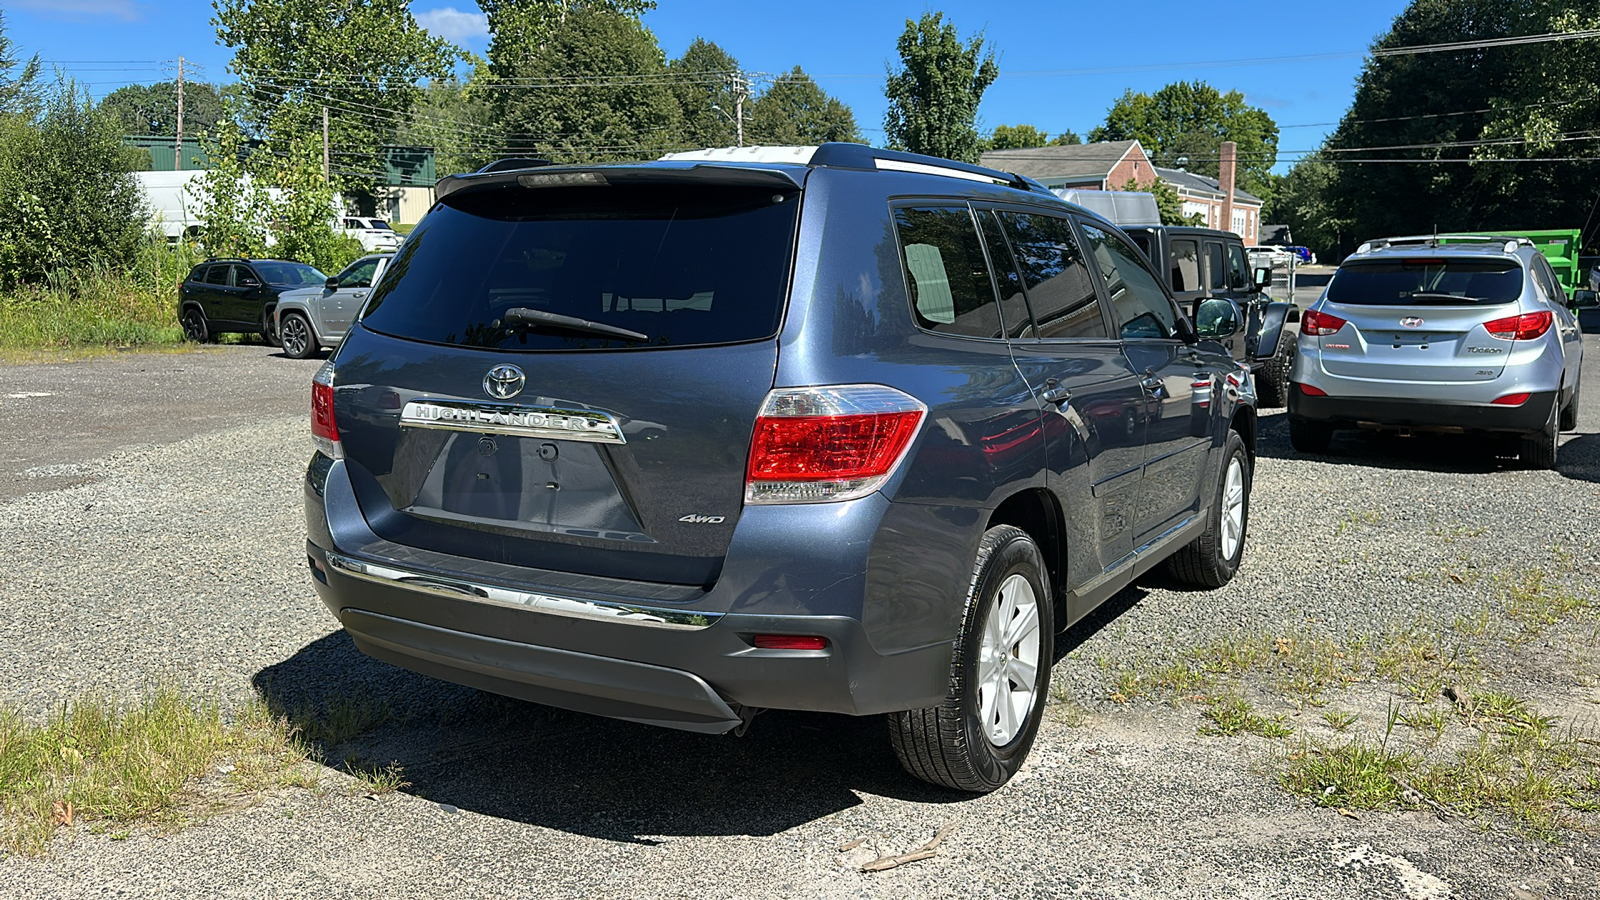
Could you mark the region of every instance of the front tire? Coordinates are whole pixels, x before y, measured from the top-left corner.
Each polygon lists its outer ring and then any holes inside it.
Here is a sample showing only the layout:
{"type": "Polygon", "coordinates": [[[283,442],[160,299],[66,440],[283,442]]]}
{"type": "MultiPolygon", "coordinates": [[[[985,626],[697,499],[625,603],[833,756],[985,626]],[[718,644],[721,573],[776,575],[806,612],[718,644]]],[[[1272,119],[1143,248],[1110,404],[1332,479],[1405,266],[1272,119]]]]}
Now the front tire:
{"type": "Polygon", "coordinates": [[[1168,561],[1168,571],[1179,581],[1192,586],[1207,588],[1221,587],[1231,580],[1242,561],[1248,526],[1249,504],[1253,473],[1250,459],[1245,444],[1237,432],[1230,432],[1225,448],[1215,496],[1208,512],[1206,529],[1194,541],[1177,551],[1168,561]]]}
{"type": "Polygon", "coordinates": [[[1047,696],[1054,635],[1053,606],[1048,575],[1038,548],[1026,532],[1008,525],[990,528],[981,539],[952,665],[949,695],[941,705],[889,715],[891,744],[905,770],[924,781],[961,791],[985,793],[1003,786],[1024,763],[1038,730],[1047,696]]]}
{"type": "Polygon", "coordinates": [[[281,346],[286,356],[296,360],[309,358],[318,350],[318,343],[308,320],[303,314],[296,312],[287,312],[282,315],[280,321],[280,336],[281,346]]]}

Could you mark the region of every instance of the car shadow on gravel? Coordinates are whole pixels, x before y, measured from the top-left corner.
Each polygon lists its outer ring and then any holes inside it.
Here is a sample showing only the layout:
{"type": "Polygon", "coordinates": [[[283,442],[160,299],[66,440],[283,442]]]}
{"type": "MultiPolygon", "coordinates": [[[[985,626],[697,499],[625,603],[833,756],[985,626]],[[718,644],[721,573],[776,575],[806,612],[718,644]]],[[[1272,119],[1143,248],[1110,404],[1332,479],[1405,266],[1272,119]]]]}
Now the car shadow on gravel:
{"type": "MultiPolygon", "coordinates": [[[[1492,439],[1476,436],[1426,433],[1405,437],[1392,432],[1352,429],[1336,431],[1328,452],[1316,454],[1300,453],[1289,444],[1286,415],[1261,417],[1257,451],[1259,457],[1289,461],[1305,460],[1378,469],[1412,470],[1451,474],[1482,474],[1523,469],[1519,460],[1500,451],[1501,445],[1492,439]]],[[[1569,479],[1600,482],[1600,434],[1563,435],[1557,456],[1557,471],[1569,479]]]]}
{"type": "Polygon", "coordinates": [[[270,707],[289,718],[312,745],[312,761],[344,772],[372,771],[395,763],[408,784],[402,791],[448,807],[603,839],[634,843],[657,843],[662,836],[771,835],[860,804],[859,792],[924,803],[948,803],[969,797],[918,782],[902,770],[893,755],[883,719],[773,711],[760,714],[743,737],[702,735],[590,716],[519,701],[427,678],[367,657],[340,631],[308,645],[292,657],[258,672],[253,682],[270,707]]]}

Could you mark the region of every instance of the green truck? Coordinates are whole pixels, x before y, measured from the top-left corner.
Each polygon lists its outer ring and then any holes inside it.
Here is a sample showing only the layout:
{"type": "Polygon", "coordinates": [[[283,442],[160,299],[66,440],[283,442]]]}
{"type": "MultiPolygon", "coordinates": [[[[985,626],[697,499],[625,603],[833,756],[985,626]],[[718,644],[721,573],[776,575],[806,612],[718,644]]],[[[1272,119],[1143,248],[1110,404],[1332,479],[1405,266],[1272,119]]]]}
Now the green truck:
{"type": "Polygon", "coordinates": [[[1452,237],[1499,237],[1524,238],[1532,242],[1548,260],[1569,299],[1578,288],[1583,287],[1583,274],[1578,260],[1581,231],[1576,229],[1566,230],[1557,230],[1460,232],[1455,235],[1441,235],[1438,240],[1440,244],[1452,243],[1452,237]]]}

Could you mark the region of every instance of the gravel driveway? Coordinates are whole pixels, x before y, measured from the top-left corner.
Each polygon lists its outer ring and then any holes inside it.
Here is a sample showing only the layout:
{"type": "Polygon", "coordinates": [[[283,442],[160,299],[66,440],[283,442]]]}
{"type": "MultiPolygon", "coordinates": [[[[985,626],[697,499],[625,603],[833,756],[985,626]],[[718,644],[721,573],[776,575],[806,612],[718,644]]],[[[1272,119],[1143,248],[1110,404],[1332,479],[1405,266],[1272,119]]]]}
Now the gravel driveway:
{"type": "MultiPolygon", "coordinates": [[[[1520,835],[1490,818],[1443,820],[1423,810],[1343,816],[1285,793],[1274,775],[1281,751],[1265,740],[1198,736],[1194,706],[1146,701],[1111,703],[1108,672],[1174,655],[1227,633],[1359,637],[1422,624],[1440,628],[1482,609],[1518,573],[1563,567],[1569,589],[1595,593],[1594,536],[1600,516],[1600,341],[1591,335],[1581,431],[1564,437],[1560,472],[1522,472],[1459,440],[1340,436],[1330,457],[1304,458],[1289,449],[1282,413],[1264,416],[1246,564],[1224,590],[1180,592],[1155,581],[1125,591],[1070,634],[1055,676],[1057,696],[1028,766],[1007,788],[979,799],[956,797],[908,779],[893,761],[882,722],[779,712],[763,714],[744,738],[696,736],[544,709],[425,679],[360,656],[316,598],[305,574],[300,483],[311,447],[304,415],[316,361],[295,362],[253,346],[0,369],[0,700],[36,716],[85,691],[131,700],[160,682],[233,705],[263,693],[288,709],[354,697],[382,714],[356,748],[364,759],[400,762],[411,787],[376,800],[352,792],[332,762],[320,791],[285,789],[171,834],[138,828],[123,841],[79,830],[44,859],[0,859],[0,896],[431,897],[709,897],[1486,898],[1600,898],[1600,841],[1592,829],[1553,843],[1520,835]],[[856,870],[861,860],[914,848],[953,822],[936,857],[872,875],[856,870]]],[[[1555,631],[1497,669],[1595,737],[1600,705],[1591,631],[1555,631]]],[[[1309,735],[1315,726],[1285,706],[1287,719],[1309,735]]]]}

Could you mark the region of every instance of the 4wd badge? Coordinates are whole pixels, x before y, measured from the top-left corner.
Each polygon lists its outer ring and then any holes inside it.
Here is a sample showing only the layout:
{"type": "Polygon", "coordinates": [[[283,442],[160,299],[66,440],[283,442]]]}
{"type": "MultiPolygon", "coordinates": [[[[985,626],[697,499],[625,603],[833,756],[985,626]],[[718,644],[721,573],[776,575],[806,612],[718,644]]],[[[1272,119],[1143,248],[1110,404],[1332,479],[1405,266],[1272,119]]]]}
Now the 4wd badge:
{"type": "Polygon", "coordinates": [[[722,524],[725,520],[725,516],[709,516],[703,515],[691,514],[680,517],[679,522],[694,524],[722,524]]]}

